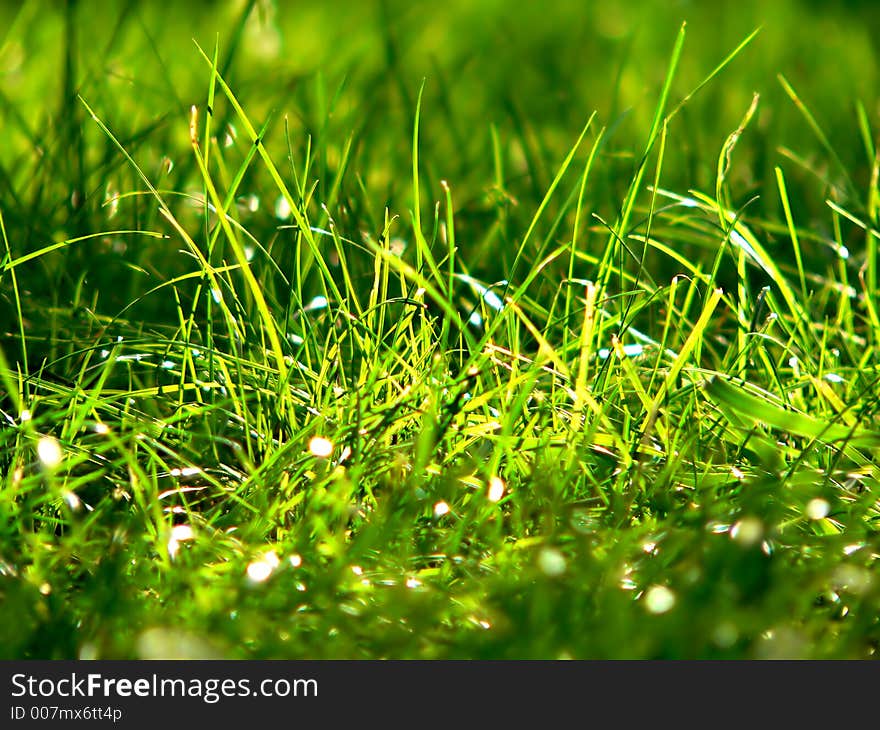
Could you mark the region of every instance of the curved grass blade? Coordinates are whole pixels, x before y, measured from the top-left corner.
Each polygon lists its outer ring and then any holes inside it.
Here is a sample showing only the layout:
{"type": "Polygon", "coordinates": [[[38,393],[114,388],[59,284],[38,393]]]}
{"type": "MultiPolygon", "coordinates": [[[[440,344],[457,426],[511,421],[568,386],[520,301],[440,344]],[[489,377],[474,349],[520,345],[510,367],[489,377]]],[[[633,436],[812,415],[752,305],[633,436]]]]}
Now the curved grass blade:
{"type": "Polygon", "coordinates": [[[764,392],[762,397],[758,397],[720,377],[715,376],[706,383],[705,390],[712,401],[735,423],[744,419],[753,423],[761,423],[782,431],[834,445],[845,445],[873,449],[880,448],[880,433],[864,429],[847,427],[838,423],[824,421],[805,414],[787,410],[781,406],[781,402],[771,394],[764,392]],[[729,411],[733,411],[735,418],[729,417],[729,411]]]}

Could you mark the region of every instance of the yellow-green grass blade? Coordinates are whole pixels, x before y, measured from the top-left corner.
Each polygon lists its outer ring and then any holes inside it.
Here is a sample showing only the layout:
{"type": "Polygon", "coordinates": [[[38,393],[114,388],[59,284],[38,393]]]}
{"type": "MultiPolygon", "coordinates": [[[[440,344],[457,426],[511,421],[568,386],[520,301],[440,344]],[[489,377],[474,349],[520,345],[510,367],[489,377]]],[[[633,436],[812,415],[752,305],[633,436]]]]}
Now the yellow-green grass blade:
{"type": "Polygon", "coordinates": [[[705,390],[710,399],[726,413],[729,408],[741,419],[764,425],[799,436],[834,445],[873,449],[880,448],[880,433],[862,428],[848,427],[835,422],[825,421],[809,415],[785,409],[778,398],[764,391],[760,397],[718,375],[706,382],[705,390]]]}

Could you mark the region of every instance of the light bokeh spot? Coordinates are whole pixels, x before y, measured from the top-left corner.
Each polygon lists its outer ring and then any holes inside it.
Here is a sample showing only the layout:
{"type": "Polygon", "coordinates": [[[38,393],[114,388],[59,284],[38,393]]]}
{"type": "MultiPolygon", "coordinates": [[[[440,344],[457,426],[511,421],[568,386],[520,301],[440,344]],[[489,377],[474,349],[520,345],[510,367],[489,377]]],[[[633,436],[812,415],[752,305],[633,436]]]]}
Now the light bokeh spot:
{"type": "Polygon", "coordinates": [[[505,492],[505,485],[502,479],[497,476],[492,476],[489,481],[488,498],[490,502],[497,502],[501,500],[505,492]]]}
{"type": "Polygon", "coordinates": [[[321,458],[327,458],[332,454],[334,446],[331,440],[321,436],[315,436],[310,440],[308,448],[312,455],[321,458]]]}
{"type": "Polygon", "coordinates": [[[674,607],[676,600],[675,594],[667,587],[660,585],[656,585],[649,588],[646,592],[644,596],[645,605],[648,611],[653,614],[663,614],[668,612],[674,607]]]}
{"type": "Polygon", "coordinates": [[[63,459],[63,452],[60,444],[53,436],[42,436],[37,443],[37,453],[40,460],[46,468],[53,468],[59,465],[63,459]]]}

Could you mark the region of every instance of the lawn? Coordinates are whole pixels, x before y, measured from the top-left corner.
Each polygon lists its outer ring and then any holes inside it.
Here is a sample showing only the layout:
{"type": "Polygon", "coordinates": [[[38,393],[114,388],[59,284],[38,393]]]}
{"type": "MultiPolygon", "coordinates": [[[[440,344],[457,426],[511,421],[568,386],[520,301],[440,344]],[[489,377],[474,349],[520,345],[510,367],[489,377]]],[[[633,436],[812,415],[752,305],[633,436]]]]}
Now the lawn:
{"type": "Polygon", "coordinates": [[[880,15],[872,2],[801,0],[468,2],[189,2],[45,2],[0,3],[0,657],[5,658],[869,658],[880,643],[880,465],[880,306],[877,251],[880,234],[880,15]]]}

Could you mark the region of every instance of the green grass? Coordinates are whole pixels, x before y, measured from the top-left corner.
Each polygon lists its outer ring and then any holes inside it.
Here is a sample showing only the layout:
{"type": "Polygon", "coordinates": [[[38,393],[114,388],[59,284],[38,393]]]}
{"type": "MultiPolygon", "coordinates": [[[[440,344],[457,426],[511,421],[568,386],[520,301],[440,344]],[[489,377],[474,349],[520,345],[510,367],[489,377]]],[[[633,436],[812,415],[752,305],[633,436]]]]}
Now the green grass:
{"type": "Polygon", "coordinates": [[[879,640],[880,382],[878,287],[877,23],[869,2],[603,3],[449,3],[442,9],[405,3],[198,3],[170,10],[157,2],[118,1],[99,14],[86,4],[27,3],[0,6],[0,443],[0,652],[4,657],[461,658],[857,658],[873,656],[879,640]]]}

